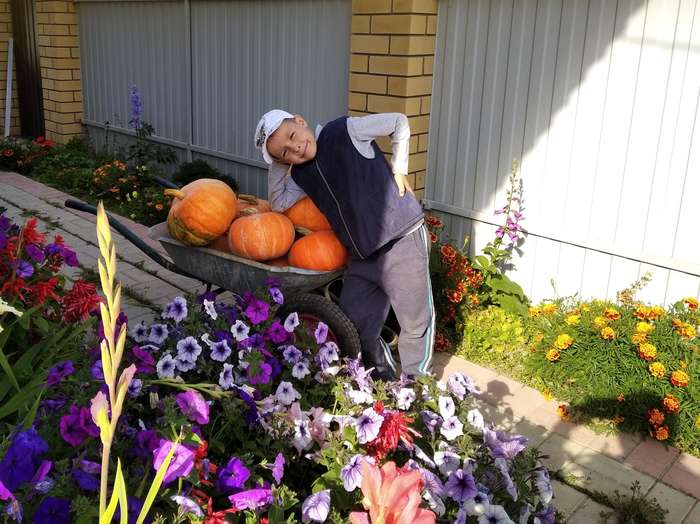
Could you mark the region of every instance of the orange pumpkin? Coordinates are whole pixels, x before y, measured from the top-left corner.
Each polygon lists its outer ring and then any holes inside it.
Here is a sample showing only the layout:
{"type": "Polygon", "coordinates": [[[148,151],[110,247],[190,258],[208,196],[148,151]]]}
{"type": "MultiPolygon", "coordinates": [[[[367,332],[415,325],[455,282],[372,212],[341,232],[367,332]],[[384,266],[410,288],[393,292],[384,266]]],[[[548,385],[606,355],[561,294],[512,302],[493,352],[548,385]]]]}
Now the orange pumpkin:
{"type": "Polygon", "coordinates": [[[233,254],[258,261],[263,261],[277,258],[287,253],[294,240],[295,234],[294,226],[290,220],[282,214],[273,212],[264,212],[238,218],[231,225],[228,235],[229,246],[233,254]]]}
{"type": "Polygon", "coordinates": [[[238,216],[244,216],[258,212],[271,212],[271,207],[268,201],[263,199],[260,199],[252,195],[240,194],[238,197],[238,216]]]}
{"type": "Polygon", "coordinates": [[[347,250],[340,242],[334,233],[329,230],[315,232],[301,238],[294,243],[291,248],[289,254],[289,262],[291,266],[307,269],[323,271],[329,271],[337,269],[345,265],[347,261],[347,250]]]}
{"type": "Polygon", "coordinates": [[[324,214],[320,211],[309,197],[304,197],[283,213],[297,226],[308,229],[312,231],[330,230],[331,226],[324,214]]]}
{"type": "Polygon", "coordinates": [[[181,189],[166,189],[165,194],[174,198],[166,221],[171,236],[186,244],[194,246],[204,246],[226,232],[236,215],[237,209],[237,201],[235,193],[225,182],[213,179],[198,179],[186,185],[181,189]]]}
{"type": "Polygon", "coordinates": [[[287,267],[289,266],[289,262],[287,257],[286,255],[266,262],[266,264],[275,267],[287,267]]]}

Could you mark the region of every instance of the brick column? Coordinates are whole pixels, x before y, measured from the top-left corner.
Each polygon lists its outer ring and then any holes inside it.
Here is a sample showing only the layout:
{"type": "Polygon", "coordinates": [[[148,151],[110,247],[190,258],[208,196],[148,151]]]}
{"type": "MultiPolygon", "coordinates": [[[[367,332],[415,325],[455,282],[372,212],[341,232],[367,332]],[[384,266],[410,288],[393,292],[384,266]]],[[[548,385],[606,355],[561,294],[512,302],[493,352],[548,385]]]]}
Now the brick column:
{"type": "MultiPolygon", "coordinates": [[[[12,36],[12,26],[10,6],[9,0],[0,0],[0,107],[3,109],[0,113],[0,137],[4,131],[6,90],[7,76],[8,50],[9,40],[12,36]]],[[[18,135],[20,132],[19,105],[17,93],[16,68],[13,67],[13,80],[11,110],[11,126],[10,131],[11,135],[18,135]]]]}
{"type": "Polygon", "coordinates": [[[70,0],[36,0],[36,16],[43,94],[44,114],[47,137],[59,143],[66,143],[71,137],[82,134],[81,118],[83,114],[80,75],[80,58],[77,19],[74,2],[70,0]]]}
{"type": "MultiPolygon", "coordinates": [[[[352,24],[349,99],[350,115],[359,115],[384,112],[401,112],[409,117],[411,129],[409,179],[418,197],[422,198],[425,182],[433,67],[438,0],[352,0],[352,24]]],[[[390,140],[379,140],[379,145],[385,153],[391,153],[390,140]]]]}

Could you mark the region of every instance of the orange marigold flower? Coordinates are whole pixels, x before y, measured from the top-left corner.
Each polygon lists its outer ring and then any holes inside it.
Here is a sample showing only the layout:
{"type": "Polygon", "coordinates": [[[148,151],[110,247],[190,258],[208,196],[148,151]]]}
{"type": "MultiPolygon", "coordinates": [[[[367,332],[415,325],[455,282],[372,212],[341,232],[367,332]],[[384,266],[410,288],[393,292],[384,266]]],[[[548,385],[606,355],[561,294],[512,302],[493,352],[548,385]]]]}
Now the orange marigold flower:
{"type": "Polygon", "coordinates": [[[653,436],[656,440],[663,441],[668,439],[670,434],[669,432],[669,428],[666,426],[661,426],[654,429],[652,433],[653,436]]]}
{"type": "Polygon", "coordinates": [[[470,294],[469,297],[470,304],[473,306],[477,306],[481,303],[479,297],[475,294],[470,294]]]}
{"type": "Polygon", "coordinates": [[[686,305],[689,310],[697,310],[699,305],[698,300],[692,297],[688,297],[683,299],[683,303],[686,305]]]}
{"type": "Polygon", "coordinates": [[[443,227],[443,223],[441,219],[433,215],[428,215],[426,218],[426,222],[428,226],[432,227],[439,228],[443,227]]]}
{"type": "Polygon", "coordinates": [[[653,306],[650,311],[648,315],[648,318],[652,320],[661,317],[665,313],[664,309],[660,306],[653,306]]]}
{"type": "Polygon", "coordinates": [[[647,415],[648,421],[652,426],[657,427],[663,424],[665,419],[664,415],[661,411],[656,408],[648,410],[647,415]]]}
{"type": "Polygon", "coordinates": [[[681,319],[677,318],[673,318],[672,320],[672,324],[674,327],[678,327],[683,325],[684,323],[681,319]]]}
{"type": "Polygon", "coordinates": [[[647,339],[647,335],[644,333],[634,333],[631,338],[632,343],[638,345],[644,343],[647,339]]]}
{"type": "Polygon", "coordinates": [[[621,316],[621,314],[616,309],[612,308],[606,308],[604,311],[604,316],[610,320],[619,320],[621,316]]]}
{"type": "Polygon", "coordinates": [[[635,326],[635,330],[637,333],[648,334],[654,331],[655,327],[654,325],[647,322],[640,322],[635,326]]]}
{"type": "Polygon", "coordinates": [[[598,316],[594,318],[593,323],[596,327],[601,328],[605,327],[607,324],[607,320],[604,316],[598,316]]]}
{"type": "Polygon", "coordinates": [[[671,373],[671,382],[674,386],[681,387],[687,387],[689,383],[689,377],[687,373],[683,371],[677,370],[671,373]]]}
{"type": "Polygon", "coordinates": [[[646,306],[640,305],[635,310],[634,315],[637,319],[641,320],[645,320],[648,319],[648,316],[652,309],[646,306]]]}
{"type": "Polygon", "coordinates": [[[625,401],[625,397],[623,393],[620,393],[617,398],[618,403],[623,403],[625,401]]]}
{"type": "Polygon", "coordinates": [[[612,422],[618,425],[625,421],[625,417],[623,416],[618,416],[620,415],[616,416],[612,419],[612,422]]]}
{"type": "Polygon", "coordinates": [[[537,317],[541,316],[542,312],[541,308],[539,307],[534,306],[529,308],[529,315],[532,317],[537,317]]]}
{"type": "Polygon", "coordinates": [[[565,318],[565,322],[567,325],[574,326],[578,325],[580,322],[580,315],[578,314],[570,314],[565,318]]]}
{"type": "Polygon", "coordinates": [[[666,368],[662,363],[658,362],[654,362],[649,365],[649,370],[652,375],[657,378],[663,378],[666,374],[666,368]]]}
{"type": "Polygon", "coordinates": [[[680,412],[680,402],[674,395],[668,394],[663,398],[662,403],[664,410],[670,413],[676,414],[680,412]]]}
{"type": "Polygon", "coordinates": [[[546,359],[551,362],[554,362],[559,360],[561,355],[559,350],[557,349],[551,349],[547,351],[546,355],[546,359]]]}
{"type": "Polygon", "coordinates": [[[447,244],[443,244],[440,249],[440,251],[441,255],[447,259],[451,260],[455,258],[457,253],[455,249],[451,245],[447,244]]]}
{"type": "Polygon", "coordinates": [[[567,406],[564,404],[560,404],[557,409],[557,412],[561,419],[567,422],[571,420],[571,415],[569,411],[567,406]]]}
{"type": "Polygon", "coordinates": [[[656,347],[652,344],[648,343],[643,343],[639,345],[638,353],[639,357],[648,362],[652,361],[656,357],[657,351],[656,347]]]}
{"type": "Polygon", "coordinates": [[[611,328],[607,326],[601,330],[601,336],[604,340],[609,341],[613,340],[615,337],[615,331],[611,328]]]}
{"type": "Polygon", "coordinates": [[[533,337],[533,341],[535,344],[539,344],[542,341],[544,337],[544,333],[540,332],[539,332],[533,337]]]}
{"type": "Polygon", "coordinates": [[[556,348],[562,350],[566,349],[573,344],[574,340],[571,336],[565,333],[561,333],[563,334],[558,335],[554,343],[556,348]]]}
{"type": "Polygon", "coordinates": [[[446,296],[450,301],[454,303],[460,303],[463,297],[463,294],[456,290],[449,291],[451,290],[445,290],[444,292],[446,296]]]}
{"type": "Polygon", "coordinates": [[[432,232],[430,232],[430,240],[432,244],[435,244],[437,242],[438,238],[436,234],[432,232]]]}
{"type": "Polygon", "coordinates": [[[553,303],[547,303],[542,306],[542,313],[545,314],[551,314],[556,312],[557,310],[557,305],[553,303]]]}
{"type": "Polygon", "coordinates": [[[164,207],[162,203],[158,203],[155,205],[155,209],[159,211],[162,211],[164,207]]]}

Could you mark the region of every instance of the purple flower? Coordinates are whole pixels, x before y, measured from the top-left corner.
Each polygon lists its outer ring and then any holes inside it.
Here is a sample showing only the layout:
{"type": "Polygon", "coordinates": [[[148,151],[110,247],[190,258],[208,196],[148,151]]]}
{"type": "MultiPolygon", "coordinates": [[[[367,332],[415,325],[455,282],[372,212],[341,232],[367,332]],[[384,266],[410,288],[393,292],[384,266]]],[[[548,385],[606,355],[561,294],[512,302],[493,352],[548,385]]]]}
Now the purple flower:
{"type": "Polygon", "coordinates": [[[284,322],[284,326],[285,330],[291,333],[300,325],[300,323],[297,312],[293,312],[288,315],[284,322]]]}
{"type": "Polygon", "coordinates": [[[354,424],[359,444],[364,444],[373,441],[378,435],[384,418],[372,408],[366,408],[363,412],[357,419],[354,424]]]}
{"type": "Polygon", "coordinates": [[[517,489],[513,481],[509,471],[507,459],[500,457],[495,459],[495,464],[501,473],[503,480],[503,486],[508,493],[515,502],[518,498],[518,494],[517,489]]]}
{"type": "Polygon", "coordinates": [[[141,119],[142,113],[142,106],[140,94],[137,85],[132,85],[130,92],[131,114],[129,123],[132,129],[136,130],[140,130],[142,127],[141,119]]]}
{"type": "Polygon", "coordinates": [[[289,335],[282,324],[278,321],[274,321],[267,330],[266,335],[272,342],[276,344],[280,344],[286,341],[289,335]]]}
{"type": "Polygon", "coordinates": [[[232,504],[234,508],[240,511],[248,509],[252,511],[272,503],[273,499],[271,489],[267,488],[256,488],[237,493],[229,496],[229,500],[232,504]]]}
{"type": "Polygon", "coordinates": [[[151,326],[148,341],[154,344],[159,345],[163,343],[167,338],[169,333],[166,325],[160,324],[155,324],[151,326]]]}
{"type": "Polygon", "coordinates": [[[233,365],[225,363],[221,372],[219,376],[219,385],[225,390],[229,389],[233,386],[234,382],[233,371],[233,365]]]}
{"type": "Polygon", "coordinates": [[[23,484],[31,480],[42,462],[41,457],[49,449],[47,444],[33,427],[15,435],[0,465],[0,481],[5,485],[7,489],[13,492],[23,484]]]}
{"type": "Polygon", "coordinates": [[[131,337],[138,343],[142,343],[148,341],[148,329],[143,321],[136,324],[131,328],[129,333],[131,337]]]}
{"type": "Polygon", "coordinates": [[[49,386],[57,384],[62,381],[62,379],[74,373],[74,367],[72,361],[68,360],[56,365],[52,368],[49,371],[46,384],[49,386]]]}
{"type": "Polygon", "coordinates": [[[302,523],[313,522],[325,522],[326,519],[330,510],[330,489],[326,489],[312,494],[302,503],[302,523]]]}
{"type": "Polygon", "coordinates": [[[0,500],[5,501],[5,500],[9,500],[14,498],[14,495],[8,490],[4,484],[0,481],[0,500]]]}
{"type": "Polygon", "coordinates": [[[259,300],[253,297],[252,299],[246,308],[244,312],[247,317],[253,325],[257,325],[264,321],[268,319],[269,313],[269,305],[265,302],[259,300]]]}
{"type": "Polygon", "coordinates": [[[259,419],[259,415],[256,403],[252,396],[247,393],[241,388],[236,388],[238,395],[245,403],[248,409],[244,414],[244,419],[248,425],[257,423],[259,419]]]}
{"type": "Polygon", "coordinates": [[[241,490],[250,476],[250,472],[243,462],[238,457],[232,457],[226,465],[225,467],[221,468],[217,471],[217,481],[218,489],[227,494],[229,494],[241,490]]]}
{"type": "Polygon", "coordinates": [[[278,453],[273,464],[272,471],[272,475],[277,485],[279,485],[283,477],[284,473],[285,459],[283,453],[278,453]]]}
{"type": "Polygon", "coordinates": [[[276,287],[272,287],[269,289],[269,293],[274,302],[279,305],[282,305],[284,301],[284,297],[280,289],[276,287]]]}
{"type": "Polygon", "coordinates": [[[153,454],[153,451],[157,449],[159,445],[159,438],[157,432],[154,430],[148,430],[146,431],[139,431],[136,436],[136,445],[134,451],[135,455],[144,459],[150,458],[153,454]]]}
{"type": "Polygon", "coordinates": [[[101,358],[94,363],[91,367],[90,373],[92,378],[96,380],[103,380],[104,378],[102,363],[101,358]]]}
{"type": "Polygon", "coordinates": [[[152,374],[156,371],[155,366],[155,359],[151,353],[143,349],[138,345],[132,347],[131,351],[136,365],[136,371],[139,373],[152,374]]]}
{"type": "Polygon", "coordinates": [[[445,485],[445,490],[448,496],[457,502],[461,503],[473,497],[477,494],[476,484],[472,474],[465,468],[463,469],[459,469],[451,473],[445,485]]]}
{"type": "Polygon", "coordinates": [[[85,472],[93,475],[97,475],[101,473],[101,465],[96,462],[83,459],[79,462],[80,469],[85,472]]]}
{"type": "Polygon", "coordinates": [[[7,242],[7,237],[4,232],[0,232],[0,250],[4,250],[6,248],[7,242]]]}
{"type": "MultiPolygon", "coordinates": [[[[163,482],[167,484],[178,478],[188,476],[194,465],[195,452],[189,447],[178,443],[176,449],[165,475],[163,482]]],[[[159,447],[153,451],[153,467],[156,472],[163,463],[174,443],[167,440],[161,439],[159,447]]]]}
{"type": "Polygon", "coordinates": [[[64,499],[52,497],[45,497],[42,501],[34,513],[33,520],[34,524],[70,524],[72,520],[70,512],[70,502],[64,499]]]}
{"type": "Polygon", "coordinates": [[[328,334],[328,327],[324,322],[319,322],[316,329],[314,333],[315,339],[318,344],[325,342],[328,334]]]}
{"type": "Polygon", "coordinates": [[[521,451],[525,449],[528,443],[528,438],[519,435],[511,436],[501,430],[495,431],[485,427],[483,430],[484,434],[484,442],[491,452],[494,458],[500,458],[511,459],[518,455],[521,451]]]}
{"type": "Polygon", "coordinates": [[[3,213],[4,214],[0,214],[0,231],[4,232],[5,231],[6,231],[11,227],[12,223],[10,219],[3,213]]]}
{"type": "Polygon", "coordinates": [[[184,298],[179,296],[175,298],[174,297],[173,301],[166,305],[161,315],[161,317],[165,319],[169,318],[173,319],[177,324],[186,318],[188,314],[187,302],[184,298]]]}
{"type": "Polygon", "coordinates": [[[194,337],[189,336],[184,339],[178,341],[176,345],[178,350],[177,357],[180,360],[185,360],[191,363],[195,363],[200,353],[201,355],[202,348],[194,337]]]}
{"type": "Polygon", "coordinates": [[[79,263],[77,256],[75,252],[67,248],[63,247],[62,250],[62,255],[65,263],[70,267],[78,267],[79,263]]]}
{"type": "Polygon", "coordinates": [[[534,524],[554,524],[556,521],[556,508],[552,505],[548,505],[535,514],[534,524]]]}
{"type": "Polygon", "coordinates": [[[251,385],[260,384],[265,384],[269,383],[272,373],[272,366],[266,362],[261,362],[254,365],[250,365],[247,370],[248,381],[251,385]]]}
{"type": "Polygon", "coordinates": [[[534,475],[535,483],[540,495],[540,498],[543,504],[548,504],[551,502],[553,495],[553,491],[549,473],[547,469],[543,467],[541,467],[536,470],[534,475]]]}
{"type": "Polygon", "coordinates": [[[297,363],[302,357],[302,352],[297,348],[293,345],[287,345],[283,351],[283,357],[286,362],[293,364],[297,363]]]}
{"type": "Polygon", "coordinates": [[[34,244],[29,244],[25,246],[25,251],[34,262],[40,263],[45,260],[45,256],[43,251],[34,244]]]}
{"type": "Polygon", "coordinates": [[[73,469],[71,473],[74,479],[80,488],[87,491],[99,491],[100,482],[98,478],[79,469],[73,469]]]}
{"type": "Polygon", "coordinates": [[[59,426],[60,434],[63,439],[70,444],[75,447],[79,446],[86,438],[99,436],[99,430],[92,420],[90,409],[86,407],[79,408],[75,405],[71,405],[69,409],[69,414],[65,415],[60,419],[59,426]]]}
{"type": "Polygon", "coordinates": [[[177,365],[176,359],[173,359],[171,355],[166,353],[161,358],[158,362],[156,366],[157,374],[160,379],[167,378],[173,378],[177,365]]]}
{"type": "Polygon", "coordinates": [[[421,417],[425,425],[432,435],[441,426],[443,421],[442,417],[437,414],[429,410],[420,411],[421,417]]]}
{"type": "Polygon", "coordinates": [[[176,403],[186,417],[191,420],[199,424],[207,424],[209,421],[209,406],[201,394],[195,391],[190,390],[176,395],[176,403]]]}
{"type": "Polygon", "coordinates": [[[211,359],[219,362],[223,362],[231,355],[231,350],[226,339],[220,340],[222,341],[212,343],[211,348],[211,359]]]}
{"type": "Polygon", "coordinates": [[[204,517],[204,513],[200,506],[192,499],[184,496],[178,495],[174,495],[170,498],[179,505],[181,509],[183,514],[191,513],[200,518],[204,517]]]}
{"type": "Polygon", "coordinates": [[[34,267],[29,263],[21,259],[16,265],[16,275],[20,278],[26,279],[31,277],[34,273],[34,267]]]}
{"type": "Polygon", "coordinates": [[[142,379],[134,378],[129,385],[127,391],[130,396],[134,398],[140,395],[143,386],[142,379]]]}
{"type": "Polygon", "coordinates": [[[368,457],[357,454],[352,457],[348,463],[341,470],[340,475],[344,488],[348,492],[352,492],[361,485],[362,479],[362,463],[368,460],[368,457]]]}
{"type": "Polygon", "coordinates": [[[449,375],[447,385],[450,392],[461,400],[468,394],[473,394],[478,393],[478,390],[470,377],[463,373],[456,372],[449,375]]]}

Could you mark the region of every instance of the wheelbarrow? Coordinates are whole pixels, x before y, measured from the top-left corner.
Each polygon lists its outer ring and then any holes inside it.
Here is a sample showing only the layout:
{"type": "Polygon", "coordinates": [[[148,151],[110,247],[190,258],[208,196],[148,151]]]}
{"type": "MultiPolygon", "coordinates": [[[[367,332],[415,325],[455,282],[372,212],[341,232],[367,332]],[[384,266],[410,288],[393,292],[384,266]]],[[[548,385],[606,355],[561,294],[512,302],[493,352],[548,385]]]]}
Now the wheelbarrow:
{"type": "MultiPolygon", "coordinates": [[[[237,295],[246,290],[252,290],[266,285],[269,279],[276,279],[284,293],[284,303],[277,314],[283,319],[290,313],[297,312],[301,322],[308,327],[315,326],[320,320],[329,327],[329,338],[337,343],[343,355],[356,356],[360,354],[361,346],[358,334],[354,325],[337,304],[342,286],[343,269],[331,271],[316,271],[293,267],[275,267],[210,248],[188,246],[170,236],[165,222],[149,228],[149,237],[161,244],[170,258],[165,257],[145,242],[126,226],[108,213],[109,225],[132,243],[151,259],[169,271],[199,281],[206,286],[206,291],[218,294],[229,291],[237,295]]],[[[96,207],[73,199],[65,200],[66,207],[93,214],[97,212],[96,207]]],[[[398,337],[393,327],[385,326],[381,335],[394,351],[398,344],[398,337]]]]}

